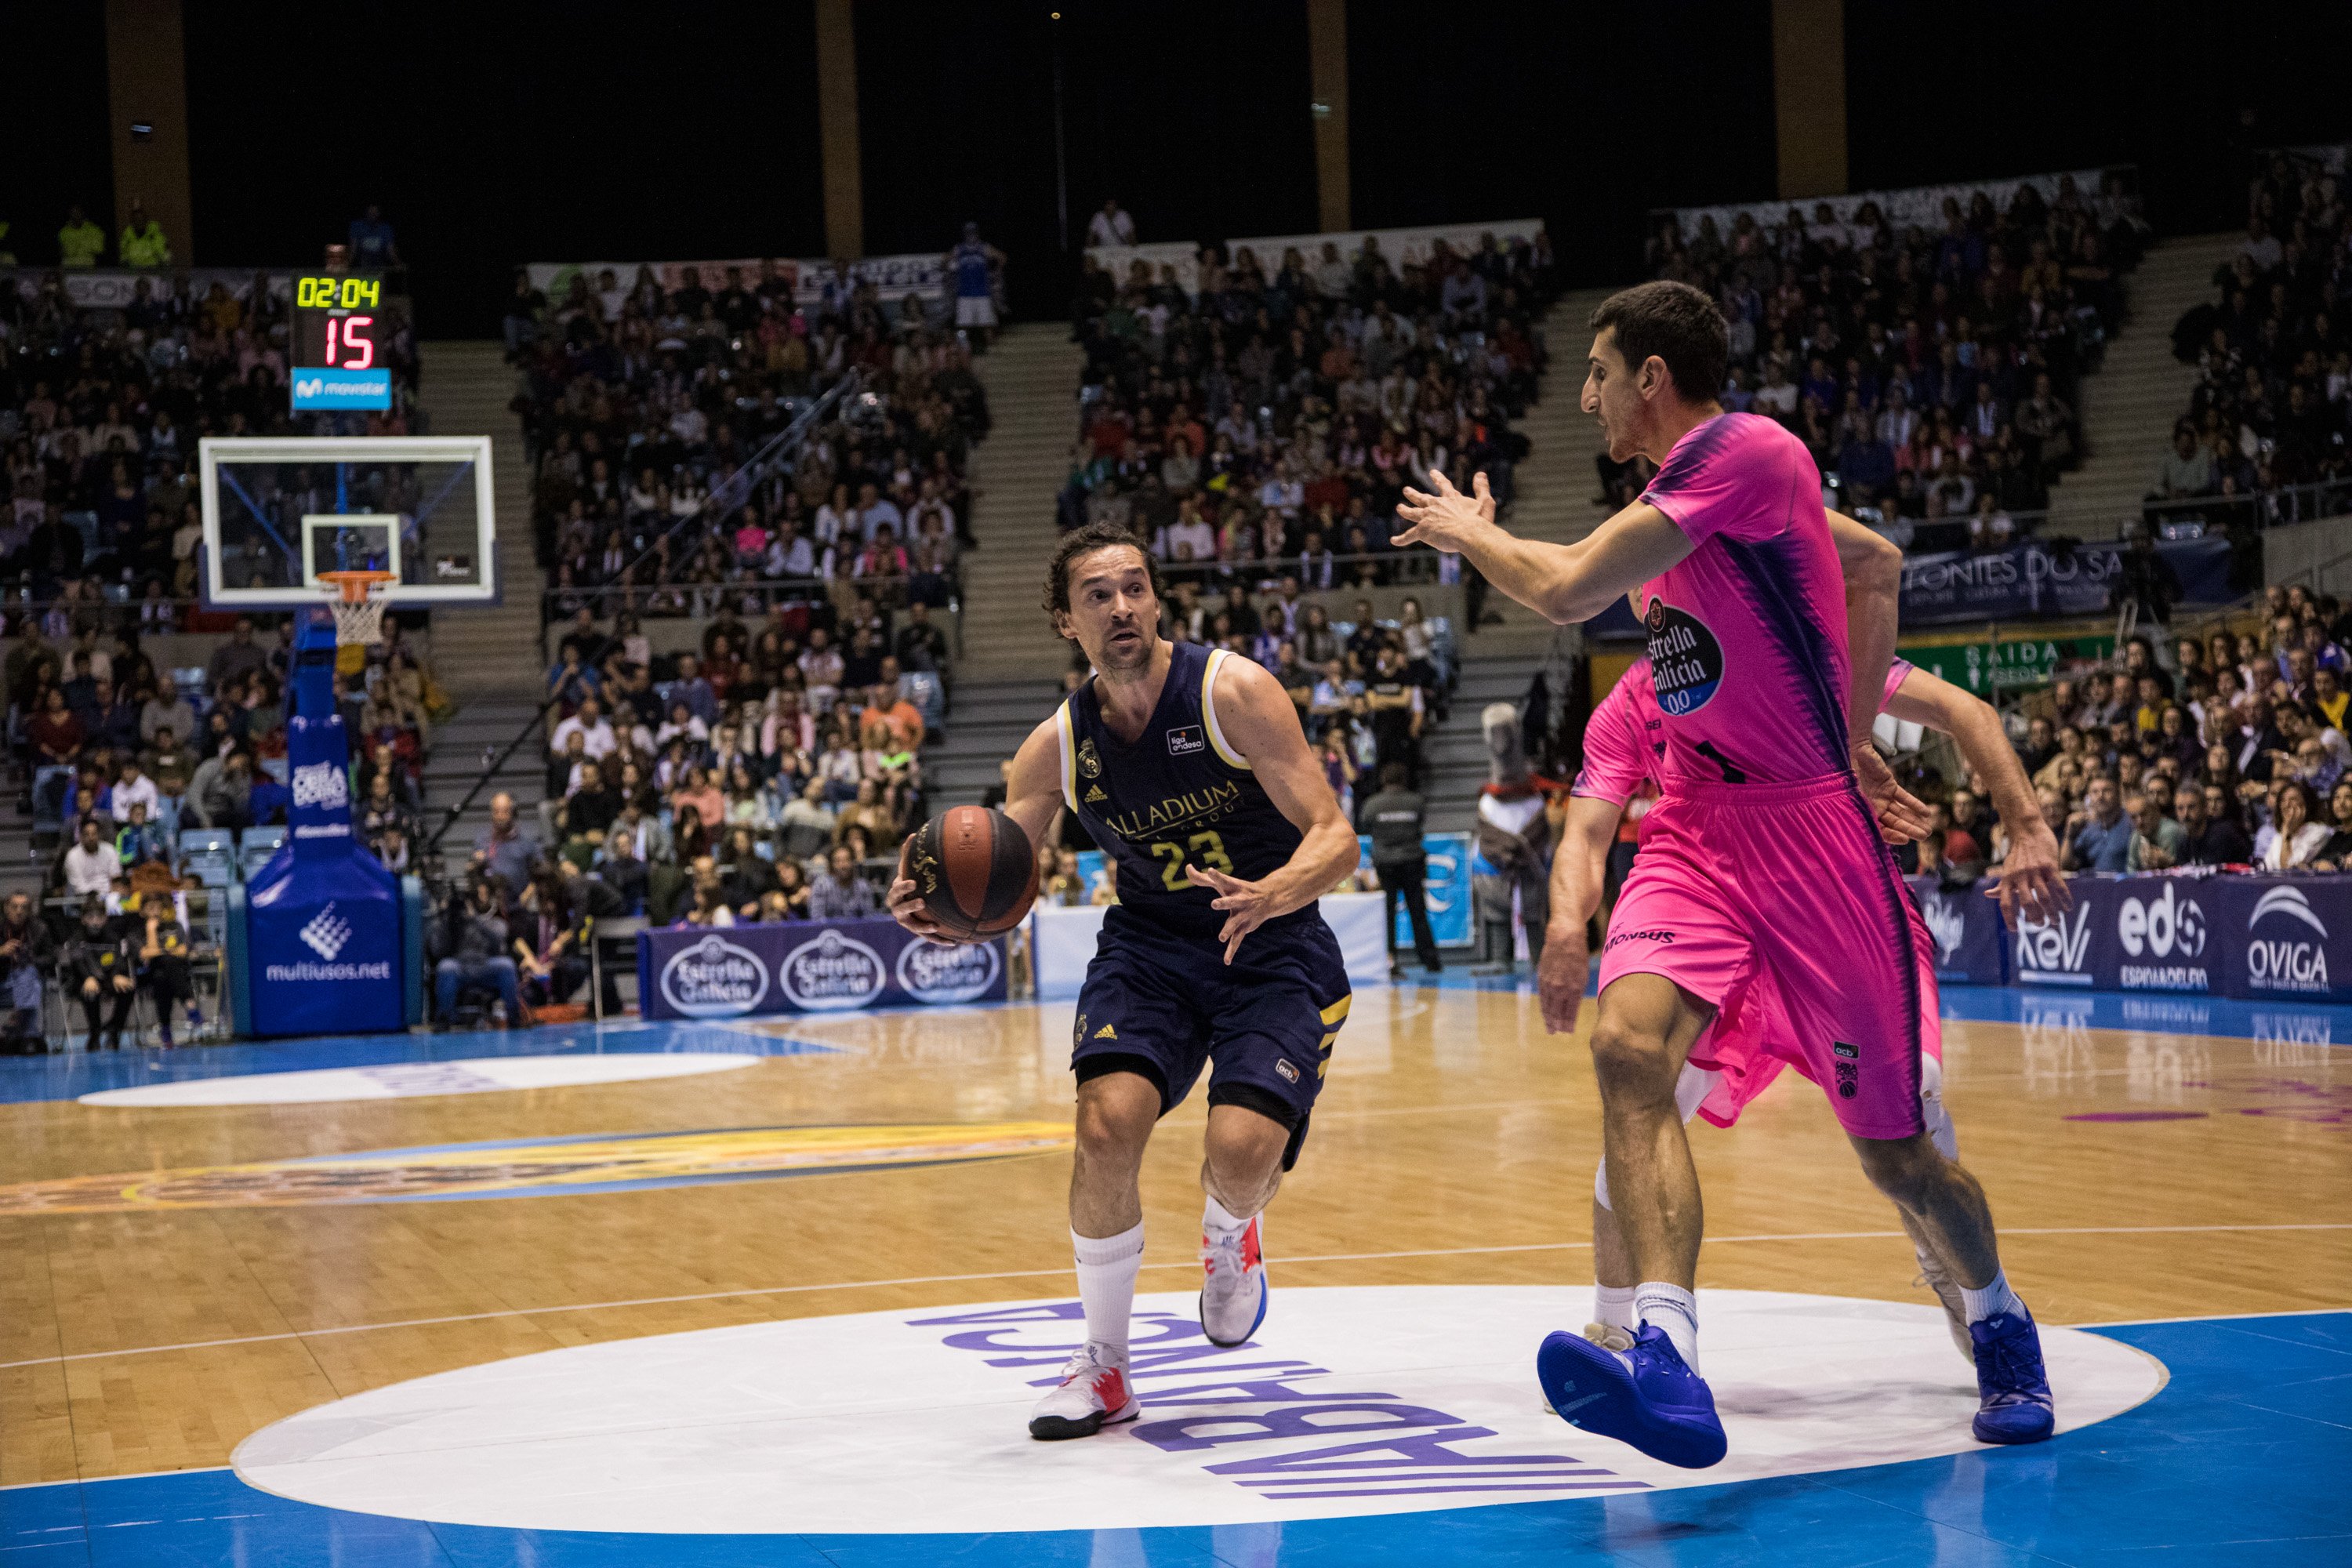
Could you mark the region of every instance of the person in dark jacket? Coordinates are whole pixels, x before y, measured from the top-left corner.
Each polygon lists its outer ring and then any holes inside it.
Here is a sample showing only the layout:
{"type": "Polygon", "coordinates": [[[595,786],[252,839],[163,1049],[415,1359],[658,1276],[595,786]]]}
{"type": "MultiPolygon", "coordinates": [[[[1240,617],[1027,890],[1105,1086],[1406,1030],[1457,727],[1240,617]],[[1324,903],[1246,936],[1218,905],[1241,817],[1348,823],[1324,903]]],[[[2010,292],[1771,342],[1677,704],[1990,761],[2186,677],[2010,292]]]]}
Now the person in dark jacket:
{"type": "Polygon", "coordinates": [[[55,944],[46,922],[38,916],[29,894],[11,894],[0,908],[0,1049],[15,1054],[41,1054],[47,1049],[42,1020],[43,973],[55,959],[55,944]]]}
{"type": "Polygon", "coordinates": [[[61,947],[58,973],[63,991],[81,1003],[89,1036],[87,1050],[100,1049],[102,1014],[105,1017],[103,1033],[109,1048],[120,1048],[135,995],[138,946],[125,921],[109,914],[103,898],[94,894],[84,900],[79,922],[61,947]]]}
{"type": "Polygon", "coordinates": [[[520,1012],[516,962],[509,952],[509,938],[499,882],[493,876],[478,876],[469,884],[465,900],[452,904],[447,917],[446,952],[436,966],[436,1017],[445,1027],[455,1013],[459,989],[467,984],[484,984],[496,987],[509,1025],[519,1024],[520,1012]]]}
{"type": "Polygon", "coordinates": [[[1402,897],[1411,923],[1416,953],[1425,973],[1440,973],[1441,964],[1426,908],[1423,828],[1427,808],[1423,796],[1407,787],[1408,773],[1405,763],[1393,761],[1383,763],[1380,774],[1381,788],[1364,802],[1360,811],[1360,826],[1371,837],[1373,864],[1383,891],[1388,938],[1393,949],[1396,906],[1402,897]]]}

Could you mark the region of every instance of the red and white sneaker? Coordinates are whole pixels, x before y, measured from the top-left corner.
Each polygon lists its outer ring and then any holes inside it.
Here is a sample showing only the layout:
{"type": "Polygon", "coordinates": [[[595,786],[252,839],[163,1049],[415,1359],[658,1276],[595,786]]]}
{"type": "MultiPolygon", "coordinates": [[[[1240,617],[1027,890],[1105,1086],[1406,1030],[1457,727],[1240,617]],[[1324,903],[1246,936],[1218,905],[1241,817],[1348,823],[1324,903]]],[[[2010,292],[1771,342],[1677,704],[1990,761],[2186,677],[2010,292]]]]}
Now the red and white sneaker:
{"type": "Polygon", "coordinates": [[[1126,1354],[1110,1355],[1109,1348],[1089,1342],[1075,1352],[1066,1366],[1060,1384],[1036,1404],[1028,1426],[1032,1437],[1040,1440],[1059,1440],[1092,1436],[1105,1426],[1135,1420],[1141,1409],[1129,1384],[1126,1354]]]}
{"type": "Polygon", "coordinates": [[[1199,1300],[1199,1316],[1205,1336],[1219,1346],[1233,1347],[1245,1342],[1264,1321],[1268,1306],[1269,1291],[1260,1242],[1262,1215],[1254,1215],[1241,1230],[1221,1238],[1203,1234],[1201,1254],[1204,1268],[1204,1281],[1199,1300]]]}

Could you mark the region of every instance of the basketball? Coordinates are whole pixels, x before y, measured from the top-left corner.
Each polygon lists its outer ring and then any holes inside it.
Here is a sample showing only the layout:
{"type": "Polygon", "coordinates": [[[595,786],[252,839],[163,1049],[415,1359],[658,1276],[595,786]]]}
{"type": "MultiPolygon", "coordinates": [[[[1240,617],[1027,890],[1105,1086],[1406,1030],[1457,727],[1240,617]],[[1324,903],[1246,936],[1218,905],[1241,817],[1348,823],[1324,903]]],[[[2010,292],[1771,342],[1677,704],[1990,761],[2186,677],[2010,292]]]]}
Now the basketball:
{"type": "Polygon", "coordinates": [[[1028,913],[1037,892],[1036,858],[1025,833],[999,809],[963,805],[933,816],[909,842],[902,858],[902,872],[917,883],[928,910],[948,931],[960,938],[998,935],[1016,926],[1028,913]]]}

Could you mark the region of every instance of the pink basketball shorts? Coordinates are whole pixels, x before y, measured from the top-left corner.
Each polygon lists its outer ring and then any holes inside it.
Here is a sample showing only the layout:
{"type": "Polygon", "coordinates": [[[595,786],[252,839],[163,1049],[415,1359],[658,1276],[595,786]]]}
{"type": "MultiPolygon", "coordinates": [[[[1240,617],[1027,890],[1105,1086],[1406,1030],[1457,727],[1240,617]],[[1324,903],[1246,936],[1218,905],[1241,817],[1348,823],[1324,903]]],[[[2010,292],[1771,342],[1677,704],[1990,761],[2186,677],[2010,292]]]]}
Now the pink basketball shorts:
{"type": "Polygon", "coordinates": [[[1939,1026],[1926,934],[1869,812],[1846,774],[1787,784],[1715,784],[1680,781],[1650,812],[1642,846],[1612,919],[1599,976],[1601,993],[1625,973],[1657,973],[1719,1011],[1689,1058],[1725,1074],[1698,1113],[1727,1126],[1787,1063],[1822,1087],[1843,1130],[1856,1137],[1908,1138],[1926,1130],[1920,1102],[1922,1052],[1940,1056],[1939,1026]]]}

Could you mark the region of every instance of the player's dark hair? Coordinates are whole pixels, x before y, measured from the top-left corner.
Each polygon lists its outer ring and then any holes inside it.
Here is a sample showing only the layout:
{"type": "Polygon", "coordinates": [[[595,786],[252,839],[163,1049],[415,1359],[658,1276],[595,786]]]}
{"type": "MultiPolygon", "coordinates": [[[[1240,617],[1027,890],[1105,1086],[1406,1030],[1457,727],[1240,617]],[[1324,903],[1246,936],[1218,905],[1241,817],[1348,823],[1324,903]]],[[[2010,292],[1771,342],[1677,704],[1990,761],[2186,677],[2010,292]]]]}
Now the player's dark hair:
{"type": "Polygon", "coordinates": [[[1043,604],[1048,616],[1070,610],[1070,566],[1076,559],[1097,550],[1124,546],[1137,551],[1144,563],[1155,598],[1165,601],[1166,594],[1158,562],[1130,530],[1104,521],[1089,523],[1062,537],[1049,561],[1043,604]]]}
{"type": "Polygon", "coordinates": [[[1703,403],[1714,400],[1726,381],[1728,358],[1727,326],[1715,301],[1704,291],[1678,281],[1657,280],[1625,289],[1607,298],[1591,317],[1590,326],[1596,332],[1614,328],[1618,348],[1629,371],[1635,372],[1653,355],[1662,360],[1684,402],[1703,403]]]}

